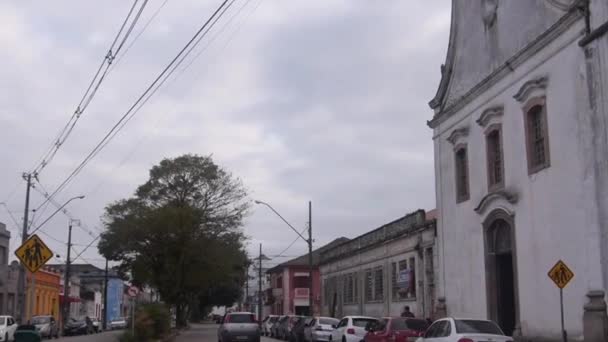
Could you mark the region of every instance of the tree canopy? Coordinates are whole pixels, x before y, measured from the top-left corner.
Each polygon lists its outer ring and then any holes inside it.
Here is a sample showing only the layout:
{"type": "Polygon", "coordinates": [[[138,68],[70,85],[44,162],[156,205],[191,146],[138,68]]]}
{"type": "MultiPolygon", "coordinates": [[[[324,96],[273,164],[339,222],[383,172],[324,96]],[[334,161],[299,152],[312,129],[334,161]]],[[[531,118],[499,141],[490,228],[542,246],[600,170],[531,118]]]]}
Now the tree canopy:
{"type": "MultiPolygon", "coordinates": [[[[218,284],[226,284],[226,288],[240,288],[244,281],[247,258],[244,248],[245,237],[242,231],[243,218],[247,215],[250,205],[247,199],[247,192],[241,181],[214,163],[211,156],[185,155],[172,159],[165,159],[151,169],[148,181],[137,188],[133,197],[117,201],[107,206],[104,219],[107,230],[102,234],[99,245],[99,252],[110,260],[120,261],[119,269],[130,276],[134,284],[151,286],[159,290],[162,300],[177,307],[178,324],[184,324],[191,305],[200,305],[200,298],[218,291],[218,284]]],[[[222,304],[230,304],[239,299],[240,291],[223,291],[222,304]]]]}

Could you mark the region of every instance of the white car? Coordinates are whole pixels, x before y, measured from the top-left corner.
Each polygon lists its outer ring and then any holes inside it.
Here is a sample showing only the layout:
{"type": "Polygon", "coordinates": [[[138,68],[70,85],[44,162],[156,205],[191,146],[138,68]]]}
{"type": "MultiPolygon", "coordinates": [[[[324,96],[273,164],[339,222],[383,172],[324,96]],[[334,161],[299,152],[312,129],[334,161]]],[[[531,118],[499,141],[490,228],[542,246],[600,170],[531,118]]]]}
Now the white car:
{"type": "Polygon", "coordinates": [[[374,323],[378,322],[378,319],[372,317],[358,316],[346,316],[341,320],[332,332],[329,339],[329,342],[361,342],[364,338],[367,332],[364,328],[370,323],[374,323]]]}
{"type": "Polygon", "coordinates": [[[14,334],[16,330],[17,326],[17,324],[12,316],[0,316],[0,341],[4,342],[7,341],[14,341],[14,334]]]}
{"type": "Polygon", "coordinates": [[[444,318],[436,321],[431,325],[422,338],[418,338],[418,342],[479,342],[483,341],[502,342],[513,342],[513,338],[505,335],[496,323],[486,320],[448,318],[444,318]]]}
{"type": "Polygon", "coordinates": [[[111,330],[119,329],[123,329],[127,328],[127,319],[124,317],[113,318],[109,323],[109,326],[111,330]]]}
{"type": "Polygon", "coordinates": [[[328,342],[332,331],[334,330],[333,326],[337,326],[341,322],[337,319],[328,317],[314,317],[313,319],[307,327],[305,327],[304,332],[305,340],[309,342],[328,342]]]}

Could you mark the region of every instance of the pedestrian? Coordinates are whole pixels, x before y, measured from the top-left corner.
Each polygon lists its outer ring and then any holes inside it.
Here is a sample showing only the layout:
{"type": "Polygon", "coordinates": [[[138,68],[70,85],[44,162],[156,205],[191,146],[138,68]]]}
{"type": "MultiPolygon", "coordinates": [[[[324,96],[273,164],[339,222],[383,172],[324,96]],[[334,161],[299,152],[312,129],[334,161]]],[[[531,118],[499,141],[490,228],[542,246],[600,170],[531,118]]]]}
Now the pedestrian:
{"type": "Polygon", "coordinates": [[[401,314],[401,317],[410,318],[415,318],[415,315],[410,311],[410,307],[405,305],[404,310],[401,314]]]}

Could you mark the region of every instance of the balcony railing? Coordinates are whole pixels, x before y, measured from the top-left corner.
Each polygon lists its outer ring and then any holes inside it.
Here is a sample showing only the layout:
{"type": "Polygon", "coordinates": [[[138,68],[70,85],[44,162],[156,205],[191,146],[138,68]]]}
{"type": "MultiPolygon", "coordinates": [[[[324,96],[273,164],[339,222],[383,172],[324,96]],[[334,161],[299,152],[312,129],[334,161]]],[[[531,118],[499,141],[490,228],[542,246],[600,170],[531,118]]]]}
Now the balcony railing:
{"type": "Polygon", "coordinates": [[[309,288],[295,288],[294,291],[294,297],[297,298],[308,298],[309,296],[309,288]]]}

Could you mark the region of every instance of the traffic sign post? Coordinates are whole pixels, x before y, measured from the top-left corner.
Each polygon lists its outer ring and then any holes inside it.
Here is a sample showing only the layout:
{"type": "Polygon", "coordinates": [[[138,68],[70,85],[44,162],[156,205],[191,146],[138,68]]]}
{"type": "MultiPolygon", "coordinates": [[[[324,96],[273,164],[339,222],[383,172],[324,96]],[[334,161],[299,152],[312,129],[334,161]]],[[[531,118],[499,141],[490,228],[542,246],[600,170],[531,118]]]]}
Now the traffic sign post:
{"type": "Polygon", "coordinates": [[[574,275],[573,271],[560,259],[550,270],[548,273],[549,278],[552,280],[559,289],[560,297],[561,326],[563,342],[567,342],[567,333],[564,326],[564,320],[563,297],[563,290],[568,284],[572,279],[574,275]]]}
{"type": "Polygon", "coordinates": [[[36,272],[53,257],[53,253],[39,237],[35,233],[25,241],[15,252],[16,256],[21,262],[32,274],[36,272]]]}

